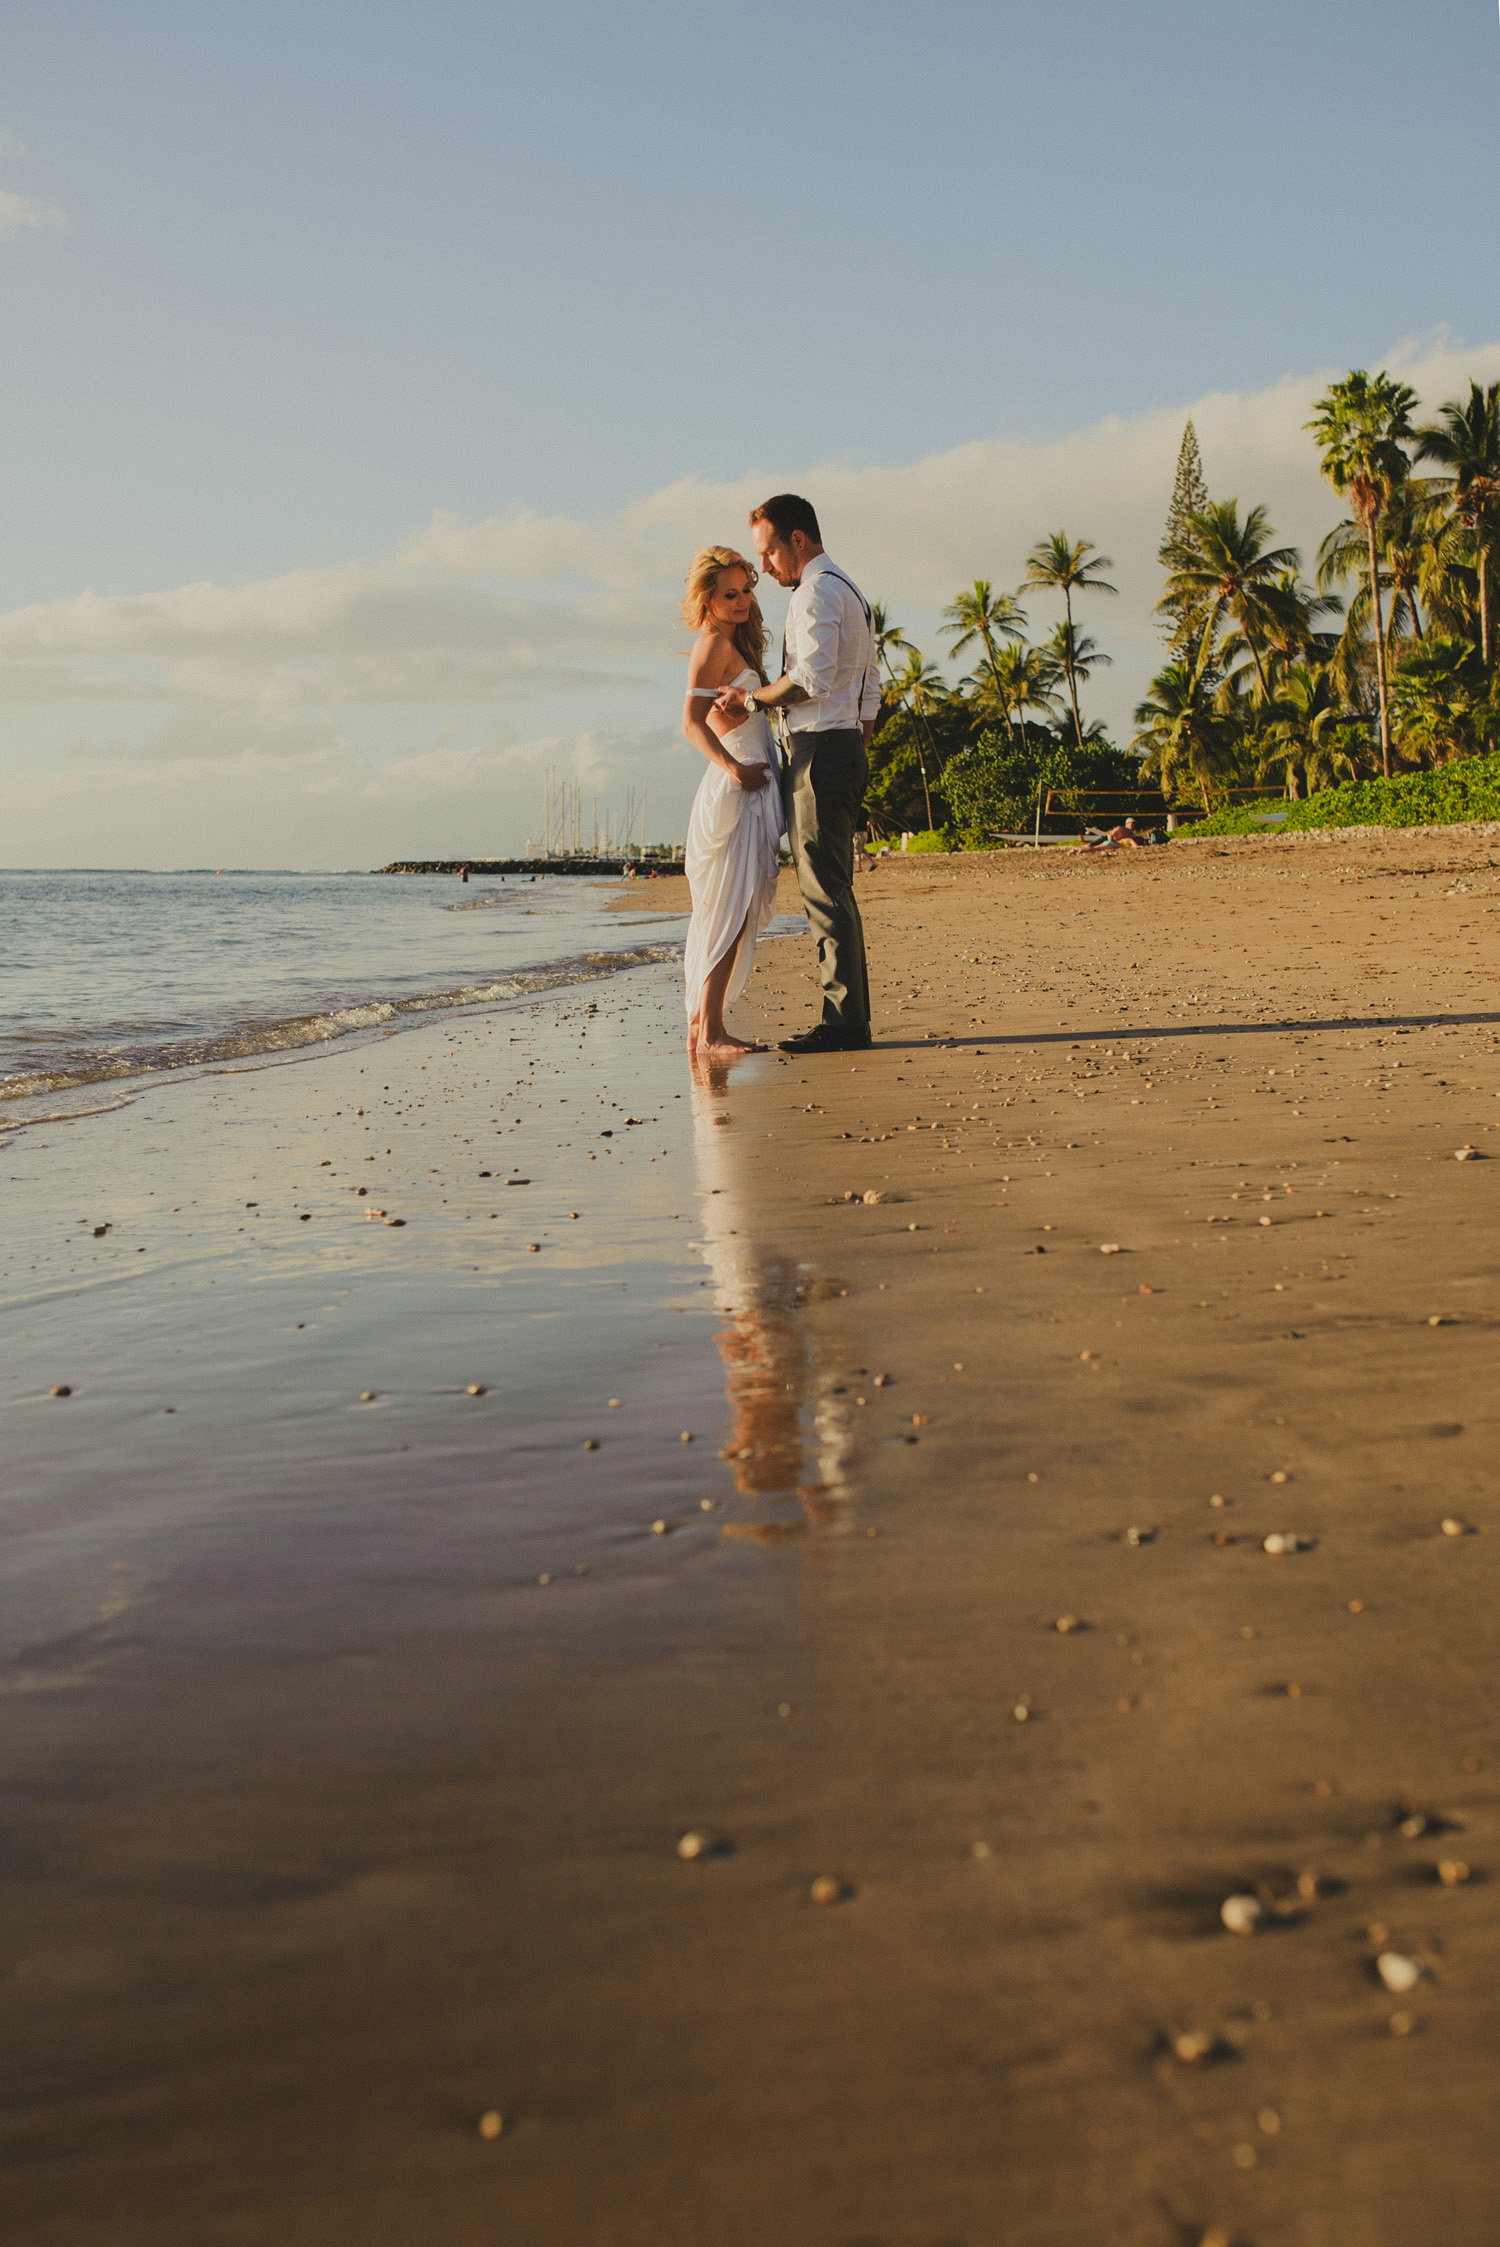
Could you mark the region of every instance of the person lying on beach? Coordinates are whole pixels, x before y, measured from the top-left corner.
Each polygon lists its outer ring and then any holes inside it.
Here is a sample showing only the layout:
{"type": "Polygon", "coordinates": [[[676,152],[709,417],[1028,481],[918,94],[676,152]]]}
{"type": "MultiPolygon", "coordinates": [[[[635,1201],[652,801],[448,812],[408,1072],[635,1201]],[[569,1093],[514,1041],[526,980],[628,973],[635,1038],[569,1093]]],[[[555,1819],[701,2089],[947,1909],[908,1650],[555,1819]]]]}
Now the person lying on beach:
{"type": "Polygon", "coordinates": [[[1096,829],[1085,830],[1084,845],[1088,851],[1112,850],[1119,846],[1146,847],[1148,838],[1136,831],[1133,817],[1129,817],[1106,832],[1096,829]]]}

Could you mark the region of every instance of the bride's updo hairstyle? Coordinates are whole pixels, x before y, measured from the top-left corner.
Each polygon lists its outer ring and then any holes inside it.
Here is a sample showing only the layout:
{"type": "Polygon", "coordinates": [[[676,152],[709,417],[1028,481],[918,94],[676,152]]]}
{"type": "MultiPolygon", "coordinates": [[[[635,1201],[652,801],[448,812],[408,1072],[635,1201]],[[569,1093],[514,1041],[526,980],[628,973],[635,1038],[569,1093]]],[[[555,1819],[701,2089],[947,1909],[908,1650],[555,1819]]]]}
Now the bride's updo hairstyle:
{"type": "Polygon", "coordinates": [[[768,682],[763,660],[767,634],[760,607],[752,595],[760,573],[739,552],[724,546],[709,546],[697,552],[686,577],[681,613],[684,622],[695,632],[702,630],[709,620],[709,604],[723,574],[731,569],[744,572],[752,592],[749,616],[733,633],[733,643],[764,684],[768,682]]]}

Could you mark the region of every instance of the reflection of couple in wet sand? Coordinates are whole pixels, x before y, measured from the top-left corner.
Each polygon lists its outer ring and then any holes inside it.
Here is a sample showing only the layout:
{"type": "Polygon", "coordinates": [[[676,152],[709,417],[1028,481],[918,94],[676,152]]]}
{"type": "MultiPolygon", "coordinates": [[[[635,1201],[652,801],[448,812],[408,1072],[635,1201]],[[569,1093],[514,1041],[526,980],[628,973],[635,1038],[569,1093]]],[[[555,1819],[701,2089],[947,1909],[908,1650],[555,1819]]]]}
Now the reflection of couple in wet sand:
{"type": "Polygon", "coordinates": [[[689,1052],[723,1058],[758,1050],[726,1029],[723,1011],[747,986],[757,936],[774,914],[780,838],[786,832],[803,902],[817,941],[823,1004],[822,1022],[781,1045],[798,1054],[854,1050],[870,1046],[870,1010],[863,933],[853,887],[854,835],[868,774],[867,750],[880,702],[871,611],[859,589],[827,558],[812,505],[786,493],[764,502],[749,519],[757,559],[778,583],[792,588],[779,676],[770,681],[765,664],[765,627],[753,592],[760,572],[731,547],[706,547],[689,570],[682,614],[698,633],[692,651],[682,732],[709,762],[690,814],[685,859],[693,906],[685,957],[689,1052]],[[782,748],[773,735],[766,711],[776,712],[785,730],[782,748]]]}

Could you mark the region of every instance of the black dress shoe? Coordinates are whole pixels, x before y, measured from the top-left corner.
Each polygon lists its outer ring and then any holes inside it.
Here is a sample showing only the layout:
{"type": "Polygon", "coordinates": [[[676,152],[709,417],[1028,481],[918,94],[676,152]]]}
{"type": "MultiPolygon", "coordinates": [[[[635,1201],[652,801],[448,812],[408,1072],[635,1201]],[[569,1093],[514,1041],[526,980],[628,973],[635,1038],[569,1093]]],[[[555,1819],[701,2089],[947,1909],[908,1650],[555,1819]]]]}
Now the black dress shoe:
{"type": "Polygon", "coordinates": [[[850,1031],[828,1023],[821,1023],[808,1032],[779,1042],[779,1051],[802,1055],[870,1049],[873,1042],[869,1031],[850,1031]]]}

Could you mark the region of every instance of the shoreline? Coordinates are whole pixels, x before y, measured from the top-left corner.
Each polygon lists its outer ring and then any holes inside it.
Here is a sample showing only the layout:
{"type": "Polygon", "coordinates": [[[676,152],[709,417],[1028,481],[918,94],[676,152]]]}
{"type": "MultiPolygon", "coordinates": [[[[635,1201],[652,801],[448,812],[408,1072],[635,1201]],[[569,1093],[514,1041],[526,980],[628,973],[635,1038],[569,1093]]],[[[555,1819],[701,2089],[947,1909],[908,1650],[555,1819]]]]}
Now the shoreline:
{"type": "MultiPolygon", "coordinates": [[[[584,2247],[985,2239],[1158,2242],[1483,2239],[1500,1736],[1482,1689],[1495,1605],[1492,1338],[1500,1310],[1494,1160],[1500,1122],[1500,864],[1474,838],[1390,835],[1294,875],[1270,838],[1185,854],[890,861],[860,882],[879,1004],[874,1052],[809,1061],[770,1053],[688,1080],[678,979],[667,966],[308,1065],[165,1087],[106,1134],[9,1147],[36,1248],[6,1400],[32,1465],[7,1537],[0,1609],[13,1709],[15,2065],[38,2087],[17,2120],[10,2197],[37,2247],[235,2247],[274,2228],[296,2247],[550,2238],[584,2247]],[[1399,2000],[1375,1979],[1376,1926],[1423,1978],[1399,2000]],[[1228,1935],[1218,1905],[1261,1891],[1267,1931],[1228,1935]],[[64,1337],[83,1355],[71,1399],[44,1395],[64,1337]],[[675,1842],[690,1827],[724,1837],[725,1855],[684,1865],[675,1842]]],[[[736,1021],[771,1039],[817,1011],[808,947],[766,945],[736,1021]]]]}

